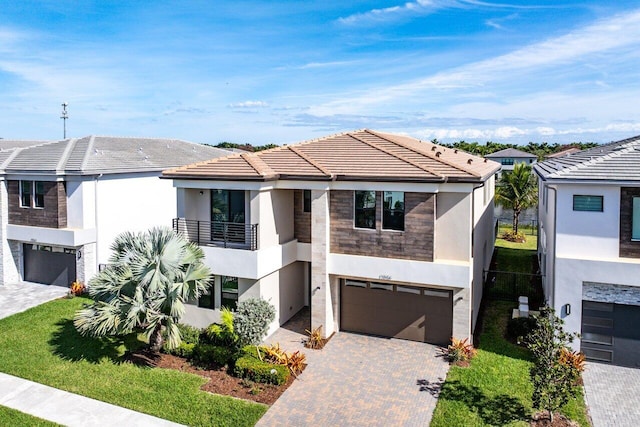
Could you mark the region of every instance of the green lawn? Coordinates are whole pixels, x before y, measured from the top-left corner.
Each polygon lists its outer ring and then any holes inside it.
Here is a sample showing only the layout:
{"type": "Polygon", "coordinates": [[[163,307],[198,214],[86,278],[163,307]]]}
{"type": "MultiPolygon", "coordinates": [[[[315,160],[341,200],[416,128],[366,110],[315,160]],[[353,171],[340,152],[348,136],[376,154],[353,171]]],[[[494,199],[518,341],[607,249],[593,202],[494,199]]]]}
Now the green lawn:
{"type": "Polygon", "coordinates": [[[75,311],[89,300],[82,298],[56,300],[19,314],[0,320],[0,371],[68,391],[184,424],[195,426],[253,426],[266,410],[266,406],[228,397],[214,395],[198,390],[205,380],[198,376],[171,370],[140,367],[121,360],[126,348],[142,345],[137,339],[93,339],[81,337],[75,330],[71,320],[75,311]]]}
{"type": "Polygon", "coordinates": [[[60,425],[58,424],[44,420],[4,406],[0,406],[0,426],[10,426],[33,427],[55,427],[60,425]]]}
{"type": "MultiPolygon", "coordinates": [[[[530,362],[528,350],[513,344],[502,338],[511,309],[515,306],[511,303],[498,301],[487,304],[484,323],[485,328],[481,336],[477,355],[472,361],[470,366],[465,368],[452,366],[443,385],[430,427],[467,426],[527,426],[532,413],[532,405],[531,401],[532,387],[529,377],[530,362]]],[[[568,403],[561,412],[584,427],[591,426],[587,420],[583,396],[581,395],[568,403]]]]}

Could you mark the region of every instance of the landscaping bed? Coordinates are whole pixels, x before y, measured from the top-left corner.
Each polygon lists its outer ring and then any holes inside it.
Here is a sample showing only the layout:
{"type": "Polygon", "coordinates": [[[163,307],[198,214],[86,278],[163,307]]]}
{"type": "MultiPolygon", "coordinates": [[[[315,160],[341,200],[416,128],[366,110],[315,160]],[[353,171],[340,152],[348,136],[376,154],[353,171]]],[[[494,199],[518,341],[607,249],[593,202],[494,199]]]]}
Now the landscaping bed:
{"type": "Polygon", "coordinates": [[[283,385],[264,384],[242,379],[229,375],[226,368],[222,367],[215,369],[206,369],[192,366],[186,359],[168,354],[161,354],[155,362],[156,368],[170,369],[193,374],[206,378],[209,381],[202,385],[201,389],[208,392],[216,394],[232,396],[238,398],[265,404],[272,405],[280,396],[295,380],[295,376],[290,376],[283,385]]]}

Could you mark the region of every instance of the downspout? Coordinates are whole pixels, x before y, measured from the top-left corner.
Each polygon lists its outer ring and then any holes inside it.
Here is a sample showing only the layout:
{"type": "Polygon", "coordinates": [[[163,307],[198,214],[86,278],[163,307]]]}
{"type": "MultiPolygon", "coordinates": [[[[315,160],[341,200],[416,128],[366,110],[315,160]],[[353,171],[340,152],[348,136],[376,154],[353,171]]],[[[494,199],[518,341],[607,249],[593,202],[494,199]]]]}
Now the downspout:
{"type": "MultiPolygon", "coordinates": [[[[556,254],[557,250],[556,246],[557,226],[557,189],[551,186],[547,186],[549,190],[553,190],[554,194],[553,198],[554,202],[553,211],[553,233],[552,237],[553,243],[553,253],[551,258],[552,262],[551,270],[553,274],[552,288],[550,294],[551,301],[546,301],[550,307],[553,307],[555,303],[555,298],[556,276],[555,272],[556,258],[556,254]]],[[[548,280],[548,275],[545,270],[545,274],[548,280]]],[[[549,233],[545,233],[546,235],[549,233]]],[[[547,204],[548,206],[548,199],[547,204]]]]}
{"type": "Polygon", "coordinates": [[[95,257],[96,267],[95,265],[96,271],[93,272],[96,273],[99,271],[99,234],[98,217],[99,219],[98,212],[98,181],[103,175],[101,172],[99,175],[95,176],[94,181],[94,224],[96,231],[96,238],[95,257]]]}

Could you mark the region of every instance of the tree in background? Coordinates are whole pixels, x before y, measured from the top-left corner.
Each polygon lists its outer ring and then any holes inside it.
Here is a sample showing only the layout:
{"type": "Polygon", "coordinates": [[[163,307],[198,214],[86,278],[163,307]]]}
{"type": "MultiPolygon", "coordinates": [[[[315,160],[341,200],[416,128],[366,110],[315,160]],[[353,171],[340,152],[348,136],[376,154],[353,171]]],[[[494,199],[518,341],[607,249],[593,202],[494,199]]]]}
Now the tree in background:
{"type": "Polygon", "coordinates": [[[513,229],[514,233],[518,234],[519,217],[523,210],[537,205],[538,199],[538,192],[537,183],[531,167],[523,163],[519,163],[514,166],[513,172],[502,173],[501,177],[496,188],[496,192],[495,199],[497,204],[505,208],[513,210],[513,229]]]}
{"type": "Polygon", "coordinates": [[[159,352],[166,340],[168,349],[180,345],[181,339],[177,324],[185,312],[185,302],[196,299],[210,287],[211,270],[203,264],[204,254],[200,248],[168,228],[154,228],[143,233],[126,232],[117,236],[111,247],[113,253],[105,270],[98,273],[89,283],[88,292],[94,303],[76,312],[73,323],[81,335],[100,336],[124,335],[138,331],[146,333],[151,351],[159,352]]]}

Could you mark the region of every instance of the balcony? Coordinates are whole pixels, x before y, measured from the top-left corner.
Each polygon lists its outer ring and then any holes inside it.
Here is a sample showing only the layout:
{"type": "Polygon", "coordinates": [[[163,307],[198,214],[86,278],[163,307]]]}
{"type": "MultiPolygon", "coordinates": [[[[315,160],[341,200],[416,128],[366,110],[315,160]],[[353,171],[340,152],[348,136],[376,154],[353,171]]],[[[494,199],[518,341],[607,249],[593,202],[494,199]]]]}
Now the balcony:
{"type": "Polygon", "coordinates": [[[172,222],[173,230],[184,235],[191,241],[201,246],[209,246],[238,249],[242,249],[254,251],[257,250],[258,234],[258,224],[249,224],[226,222],[216,222],[193,220],[182,218],[174,218],[172,222]]]}

